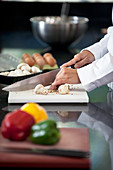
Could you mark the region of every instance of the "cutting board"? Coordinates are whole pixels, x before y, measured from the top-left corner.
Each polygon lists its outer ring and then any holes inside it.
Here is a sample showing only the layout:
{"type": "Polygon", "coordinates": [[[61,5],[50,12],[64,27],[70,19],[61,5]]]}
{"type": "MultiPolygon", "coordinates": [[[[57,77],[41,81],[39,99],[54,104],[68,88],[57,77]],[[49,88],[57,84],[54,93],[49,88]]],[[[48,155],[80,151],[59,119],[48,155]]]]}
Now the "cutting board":
{"type": "MultiPolygon", "coordinates": [[[[90,157],[86,158],[68,157],[60,156],[56,156],[37,154],[29,154],[23,153],[25,154],[6,152],[0,151],[0,167],[33,167],[52,168],[50,167],[55,168],[53,167],[60,168],[90,168],[90,157]]],[[[5,146],[8,147],[13,148],[11,147],[22,148],[36,148],[41,149],[39,148],[48,149],[60,149],[79,150],[88,152],[90,151],[89,136],[89,132],[88,128],[60,128],[61,135],[61,139],[60,140],[57,144],[49,146],[45,146],[33,144],[28,140],[20,142],[18,142],[10,141],[2,137],[1,133],[0,136],[0,148],[5,147],[5,146]]]]}
{"type": "MultiPolygon", "coordinates": [[[[50,93],[46,95],[40,94],[36,94],[34,93],[34,89],[25,91],[13,92],[9,92],[8,101],[8,103],[25,103],[29,102],[40,103],[88,103],[89,101],[89,99],[87,93],[81,84],[76,84],[78,85],[70,85],[70,90],[69,94],[67,94],[63,95],[56,92],[50,93]]],[[[48,88],[49,88],[49,86],[45,87],[48,88]]]]}

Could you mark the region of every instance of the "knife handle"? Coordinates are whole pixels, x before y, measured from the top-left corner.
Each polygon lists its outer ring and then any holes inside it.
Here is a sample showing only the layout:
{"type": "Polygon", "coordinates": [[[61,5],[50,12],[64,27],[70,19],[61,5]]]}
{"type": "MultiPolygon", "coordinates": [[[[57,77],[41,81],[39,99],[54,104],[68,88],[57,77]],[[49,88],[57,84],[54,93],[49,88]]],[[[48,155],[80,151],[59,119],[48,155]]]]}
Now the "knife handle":
{"type": "Polygon", "coordinates": [[[74,65],[76,64],[72,64],[70,67],[74,69],[75,69],[74,65]]]}
{"type": "Polygon", "coordinates": [[[71,68],[75,69],[74,65],[76,64],[73,64],[69,66],[66,68],[71,68]]]}
{"type": "Polygon", "coordinates": [[[27,148],[9,148],[7,147],[3,148],[5,147],[0,147],[0,151],[12,153],[18,153],[23,154],[21,153],[26,154],[43,154],[47,155],[60,156],[69,157],[84,158],[89,158],[90,154],[90,152],[75,150],[55,149],[51,149],[47,150],[43,149],[27,148]]]}
{"type": "Polygon", "coordinates": [[[49,150],[45,150],[44,153],[45,154],[59,156],[65,156],[74,157],[83,158],[87,158],[91,155],[89,154],[91,153],[83,151],[71,150],[55,149],[51,149],[49,150]]]}

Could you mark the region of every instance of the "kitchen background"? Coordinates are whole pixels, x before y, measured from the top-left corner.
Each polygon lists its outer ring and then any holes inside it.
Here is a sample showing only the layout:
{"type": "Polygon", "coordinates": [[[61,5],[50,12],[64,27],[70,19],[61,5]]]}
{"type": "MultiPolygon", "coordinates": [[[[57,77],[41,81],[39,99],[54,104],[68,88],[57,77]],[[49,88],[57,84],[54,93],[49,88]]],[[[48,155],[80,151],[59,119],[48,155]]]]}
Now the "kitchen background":
{"type": "MultiPolygon", "coordinates": [[[[65,2],[62,0],[53,1],[51,0],[23,0],[25,1],[20,0],[16,1],[14,0],[10,1],[6,0],[2,0],[1,2],[0,0],[0,47],[1,53],[4,49],[8,48],[8,49],[12,48],[14,49],[18,48],[25,49],[35,49],[47,47],[48,45],[42,42],[35,39],[32,33],[31,26],[29,19],[34,16],[59,16],[61,12],[62,2],[65,2]]],[[[70,7],[69,16],[79,16],[86,17],[89,19],[88,28],[84,36],[80,41],[80,42],[71,46],[73,49],[77,49],[79,50],[88,46],[98,41],[103,37],[106,32],[106,28],[112,25],[112,10],[113,2],[109,0],[108,1],[102,0],[104,1],[96,0],[89,0],[85,1],[79,0],[70,0],[70,7]]]]}

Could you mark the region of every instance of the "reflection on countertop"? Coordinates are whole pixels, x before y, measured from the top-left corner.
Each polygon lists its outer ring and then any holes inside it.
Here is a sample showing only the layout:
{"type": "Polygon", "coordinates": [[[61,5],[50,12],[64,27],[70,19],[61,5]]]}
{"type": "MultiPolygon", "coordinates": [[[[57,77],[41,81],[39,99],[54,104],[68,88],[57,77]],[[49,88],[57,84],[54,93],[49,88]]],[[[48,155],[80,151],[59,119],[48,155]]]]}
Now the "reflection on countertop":
{"type": "MultiPolygon", "coordinates": [[[[101,159],[100,163],[104,158],[105,160],[104,154],[106,155],[107,163],[107,165],[104,161],[102,166],[102,163],[96,170],[106,170],[106,168],[109,170],[113,170],[113,120],[113,110],[112,106],[113,100],[112,95],[113,97],[113,91],[108,91],[107,96],[108,102],[106,103],[90,103],[82,105],[83,104],[40,104],[47,110],[48,116],[49,118],[54,120],[58,123],[58,127],[84,127],[84,126],[89,128],[90,137],[91,143],[91,147],[92,159],[101,159]],[[98,149],[100,151],[97,153],[98,149]]],[[[2,113],[5,112],[5,113],[10,112],[15,109],[21,108],[21,104],[8,104],[10,105],[3,106],[1,109],[2,113]]],[[[94,160],[92,160],[92,170],[94,169],[95,170],[95,168],[94,160]]]]}
{"type": "MultiPolygon", "coordinates": [[[[83,111],[79,117],[77,121],[78,122],[82,124],[87,126],[88,127],[93,130],[95,130],[99,132],[104,135],[106,141],[109,145],[109,147],[111,158],[111,169],[113,170],[113,158],[112,160],[113,156],[113,110],[111,108],[109,104],[110,104],[108,101],[107,105],[105,102],[103,105],[105,107],[102,107],[102,103],[98,104],[100,103],[94,104],[90,103],[89,106],[89,110],[85,112],[83,111]],[[110,111],[112,110],[112,112],[110,111]]],[[[112,92],[111,91],[109,95],[109,91],[108,93],[108,98],[110,97],[112,96],[110,96],[112,92]]],[[[113,100],[112,101],[113,103],[113,100]]]]}
{"type": "MultiPolygon", "coordinates": [[[[113,170],[113,118],[113,91],[108,91],[107,94],[107,102],[90,103],[86,104],[40,104],[47,110],[48,116],[49,118],[56,121],[59,128],[60,127],[67,127],[71,128],[71,127],[75,128],[80,127],[88,127],[90,136],[90,144],[91,156],[92,166],[91,170],[104,170],[108,169],[109,170],[113,170]]],[[[7,97],[8,99],[8,92],[2,91],[1,89],[5,86],[1,84],[0,87],[0,124],[7,113],[19,108],[23,105],[19,104],[8,104],[7,97]]],[[[105,93],[104,89],[103,88],[103,93],[105,93]]],[[[99,97],[96,94],[97,98],[99,97]]],[[[95,95],[94,92],[93,95],[95,95]]]]}

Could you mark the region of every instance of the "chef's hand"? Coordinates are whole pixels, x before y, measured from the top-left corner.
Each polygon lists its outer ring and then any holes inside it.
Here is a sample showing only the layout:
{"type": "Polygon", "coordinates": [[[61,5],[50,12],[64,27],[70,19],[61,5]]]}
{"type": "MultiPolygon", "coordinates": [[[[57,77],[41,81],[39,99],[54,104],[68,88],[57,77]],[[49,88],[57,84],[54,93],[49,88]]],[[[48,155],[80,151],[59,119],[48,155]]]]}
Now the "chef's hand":
{"type": "Polygon", "coordinates": [[[80,82],[80,80],[78,76],[77,70],[75,69],[64,67],[63,66],[56,76],[56,78],[54,82],[52,84],[50,88],[51,89],[55,90],[58,86],[66,83],[71,84],[79,84],[80,82]]]}
{"type": "Polygon", "coordinates": [[[95,60],[94,56],[91,52],[87,50],[83,50],[83,51],[75,55],[73,59],[68,62],[64,63],[61,67],[62,69],[62,67],[66,67],[70,66],[74,64],[75,69],[76,68],[79,68],[83,66],[91,63],[95,60]]]}

